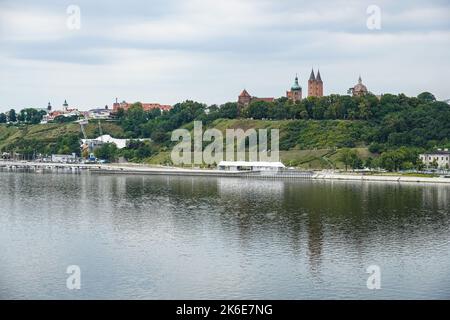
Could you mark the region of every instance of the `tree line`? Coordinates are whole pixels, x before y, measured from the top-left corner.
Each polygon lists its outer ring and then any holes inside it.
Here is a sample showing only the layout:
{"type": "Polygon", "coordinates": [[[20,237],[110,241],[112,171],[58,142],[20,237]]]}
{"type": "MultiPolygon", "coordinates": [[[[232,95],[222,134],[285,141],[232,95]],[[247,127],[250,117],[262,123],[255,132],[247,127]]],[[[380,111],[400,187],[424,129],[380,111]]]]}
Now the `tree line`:
{"type": "MultiPolygon", "coordinates": [[[[326,148],[343,148],[340,160],[348,167],[355,168],[364,167],[381,167],[393,170],[416,168],[420,165],[417,160],[417,155],[421,152],[439,147],[444,148],[450,147],[450,106],[444,102],[437,101],[431,93],[425,92],[415,97],[408,97],[403,94],[396,95],[386,94],[379,97],[370,94],[360,97],[333,95],[322,97],[309,97],[295,103],[283,97],[272,102],[256,101],[245,107],[241,107],[235,102],[229,102],[219,106],[192,101],[187,101],[175,104],[171,110],[162,112],[158,109],[144,111],[140,103],[136,103],[127,110],[120,109],[116,116],[116,120],[123,130],[124,135],[116,138],[132,139],[126,149],[118,150],[109,146],[96,152],[104,158],[112,160],[120,156],[133,161],[139,161],[170,148],[172,144],[170,140],[172,130],[189,125],[195,120],[202,121],[205,127],[220,119],[238,119],[277,120],[282,122],[280,141],[280,150],[326,148]],[[351,148],[368,146],[370,152],[381,156],[363,161],[353,154],[351,148]],[[149,138],[152,140],[143,142],[137,138],[149,138]]],[[[79,153],[79,148],[74,141],[79,137],[60,137],[58,141],[47,145],[42,141],[29,142],[20,149],[63,152],[68,151],[79,153]]],[[[18,114],[13,110],[5,114],[0,114],[0,123],[14,120],[37,124],[42,113],[24,109],[18,114]]]]}

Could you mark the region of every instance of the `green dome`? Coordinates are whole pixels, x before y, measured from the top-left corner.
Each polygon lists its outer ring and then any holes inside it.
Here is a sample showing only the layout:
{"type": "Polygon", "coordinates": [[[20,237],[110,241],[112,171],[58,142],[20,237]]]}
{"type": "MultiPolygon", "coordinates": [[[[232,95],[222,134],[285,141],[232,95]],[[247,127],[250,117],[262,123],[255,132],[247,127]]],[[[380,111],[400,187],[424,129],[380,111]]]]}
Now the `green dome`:
{"type": "Polygon", "coordinates": [[[292,92],[293,91],[301,90],[301,87],[298,82],[298,77],[296,76],[294,84],[291,88],[292,92]]]}

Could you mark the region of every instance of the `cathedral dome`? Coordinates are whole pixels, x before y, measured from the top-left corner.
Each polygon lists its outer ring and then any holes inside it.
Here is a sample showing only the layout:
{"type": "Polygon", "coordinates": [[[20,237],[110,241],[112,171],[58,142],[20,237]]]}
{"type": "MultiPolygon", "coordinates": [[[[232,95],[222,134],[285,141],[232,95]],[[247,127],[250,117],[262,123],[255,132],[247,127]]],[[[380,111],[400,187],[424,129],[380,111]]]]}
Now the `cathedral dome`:
{"type": "Polygon", "coordinates": [[[358,84],[355,85],[353,89],[354,94],[360,94],[367,93],[368,91],[367,87],[362,83],[362,81],[361,77],[359,77],[358,84]]]}

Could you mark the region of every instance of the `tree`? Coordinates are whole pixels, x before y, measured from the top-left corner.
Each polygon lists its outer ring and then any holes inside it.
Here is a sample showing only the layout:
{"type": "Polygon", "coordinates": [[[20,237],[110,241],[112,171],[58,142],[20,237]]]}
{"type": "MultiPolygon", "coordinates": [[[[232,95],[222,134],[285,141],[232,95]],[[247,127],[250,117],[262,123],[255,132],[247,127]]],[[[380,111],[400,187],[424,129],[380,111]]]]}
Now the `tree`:
{"type": "Polygon", "coordinates": [[[370,151],[368,152],[375,153],[380,153],[383,149],[383,145],[382,145],[378,143],[375,142],[370,144],[368,150],[370,151]]]}
{"type": "Polygon", "coordinates": [[[52,153],[64,154],[70,154],[75,153],[80,156],[80,140],[78,135],[74,134],[67,134],[62,136],[58,137],[56,144],[52,151],[52,153]]]}
{"type": "Polygon", "coordinates": [[[340,160],[345,166],[345,170],[347,171],[349,165],[352,169],[361,169],[363,166],[363,162],[360,158],[355,150],[347,149],[349,148],[343,148],[338,158],[339,162],[340,160]]]}
{"type": "Polygon", "coordinates": [[[116,115],[116,118],[120,120],[125,117],[126,113],[124,109],[123,108],[119,108],[117,111],[115,117],[116,115]]]}
{"type": "Polygon", "coordinates": [[[76,121],[78,118],[79,117],[75,115],[69,116],[60,115],[56,117],[55,117],[53,121],[56,123],[66,123],[76,121]]]}
{"type": "Polygon", "coordinates": [[[16,111],[13,109],[11,109],[8,114],[9,121],[12,122],[16,122],[17,120],[16,111]]]}
{"type": "Polygon", "coordinates": [[[352,151],[350,156],[351,158],[351,165],[352,169],[362,169],[363,167],[363,163],[362,161],[356,152],[357,151],[352,151]]]}
{"type": "Polygon", "coordinates": [[[372,157],[368,157],[365,162],[365,167],[371,169],[374,167],[374,161],[372,157]]]}
{"type": "Polygon", "coordinates": [[[345,171],[347,171],[348,170],[348,166],[350,166],[354,160],[353,157],[353,153],[351,149],[345,148],[346,149],[342,149],[338,159],[345,165],[345,171]]]}
{"type": "Polygon", "coordinates": [[[269,113],[269,108],[272,107],[272,104],[268,102],[264,101],[256,101],[251,103],[249,103],[251,104],[247,107],[246,112],[247,117],[255,119],[267,119],[269,116],[268,111],[269,113]]]}
{"type": "Polygon", "coordinates": [[[46,113],[45,111],[41,110],[40,111],[33,108],[29,108],[21,110],[16,119],[20,122],[24,122],[28,124],[36,124],[40,123],[43,117],[46,113]]]}
{"type": "Polygon", "coordinates": [[[221,106],[218,112],[221,118],[234,119],[235,119],[238,117],[239,113],[239,111],[237,103],[228,102],[221,106]]]}
{"type": "Polygon", "coordinates": [[[429,92],[421,92],[417,97],[418,99],[423,101],[426,102],[432,102],[436,101],[436,99],[434,95],[429,92]]]}
{"type": "Polygon", "coordinates": [[[418,158],[418,150],[412,148],[402,147],[395,150],[390,150],[382,153],[379,159],[381,167],[389,171],[396,171],[404,169],[410,169],[417,165],[420,160],[418,158]]]}
{"type": "Polygon", "coordinates": [[[160,130],[157,130],[152,132],[151,137],[152,140],[157,143],[162,143],[168,141],[170,137],[164,132],[160,130]]]}
{"type": "Polygon", "coordinates": [[[116,144],[112,143],[104,143],[103,145],[94,150],[94,155],[98,158],[102,160],[106,160],[110,162],[114,162],[117,158],[117,156],[118,150],[116,144]]]}
{"type": "Polygon", "coordinates": [[[0,123],[6,123],[7,121],[7,117],[5,113],[0,113],[0,123]]]}

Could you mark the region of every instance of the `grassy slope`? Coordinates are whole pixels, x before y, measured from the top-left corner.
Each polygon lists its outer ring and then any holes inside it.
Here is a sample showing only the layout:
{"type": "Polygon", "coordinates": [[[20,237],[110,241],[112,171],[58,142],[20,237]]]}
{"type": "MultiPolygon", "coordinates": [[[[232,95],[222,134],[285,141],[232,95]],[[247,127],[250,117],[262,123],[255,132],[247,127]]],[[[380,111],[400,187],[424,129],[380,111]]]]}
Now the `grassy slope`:
{"type": "MultiPolygon", "coordinates": [[[[251,128],[258,129],[280,129],[280,140],[293,140],[292,146],[288,150],[280,151],[281,161],[288,166],[294,166],[307,169],[320,169],[336,167],[343,168],[342,164],[338,161],[340,150],[333,148],[336,144],[352,137],[359,130],[357,122],[345,121],[294,121],[290,120],[278,121],[271,121],[240,119],[233,120],[219,119],[207,128],[217,128],[223,132],[227,129],[242,129],[246,130],[251,128]]],[[[16,127],[8,127],[0,124],[0,150],[20,140],[36,140],[54,144],[58,137],[67,134],[77,134],[81,136],[80,126],[76,122],[66,124],[55,124],[35,125],[16,127]]],[[[118,137],[123,136],[123,130],[116,123],[106,122],[101,124],[103,133],[118,137]]],[[[170,161],[170,152],[163,151],[145,161],[151,164],[164,164],[170,161]]],[[[94,122],[87,125],[86,130],[88,137],[96,137],[99,133],[98,124],[94,122]]],[[[372,156],[362,144],[358,142],[358,148],[354,148],[362,159],[372,156]]],[[[193,123],[184,126],[189,129],[193,128],[193,123]]]]}
{"type": "MultiPolygon", "coordinates": [[[[34,140],[50,143],[56,142],[59,137],[68,134],[76,134],[82,137],[80,125],[76,123],[58,124],[53,123],[51,124],[42,124],[14,127],[8,127],[4,125],[0,125],[0,150],[14,144],[15,143],[20,140],[34,140]]],[[[104,134],[109,134],[115,137],[119,137],[124,134],[121,127],[114,123],[108,122],[100,124],[104,134]]],[[[98,133],[98,123],[89,123],[86,127],[86,133],[89,138],[97,137],[98,133]]]]}
{"type": "MultiPolygon", "coordinates": [[[[281,160],[285,165],[298,167],[306,169],[311,169],[344,168],[343,164],[338,161],[341,150],[335,148],[339,143],[343,143],[350,140],[355,142],[358,147],[354,148],[362,159],[375,156],[368,151],[360,137],[363,133],[364,123],[357,121],[344,121],[340,120],[332,121],[322,121],[304,120],[294,121],[290,120],[276,121],[272,121],[241,119],[218,119],[207,128],[215,128],[225,132],[226,129],[280,129],[280,140],[284,141],[288,140],[290,145],[289,150],[284,150],[280,151],[280,156],[281,160]]],[[[161,164],[168,163],[170,158],[170,152],[161,152],[146,161],[151,164],[161,164]]],[[[193,130],[193,123],[184,126],[188,130],[193,130]]]]}

